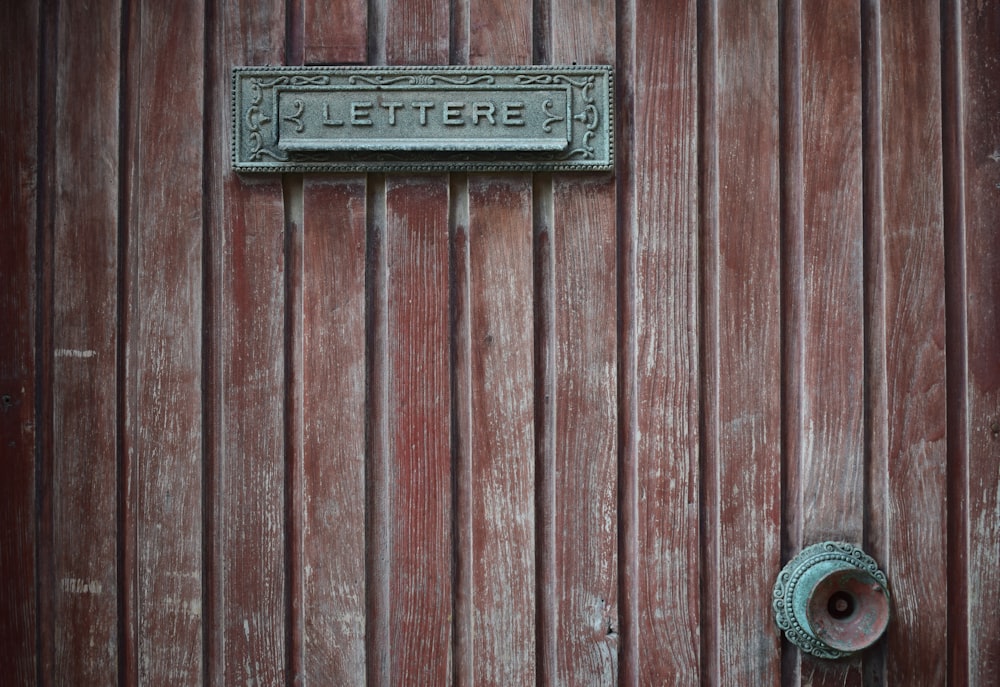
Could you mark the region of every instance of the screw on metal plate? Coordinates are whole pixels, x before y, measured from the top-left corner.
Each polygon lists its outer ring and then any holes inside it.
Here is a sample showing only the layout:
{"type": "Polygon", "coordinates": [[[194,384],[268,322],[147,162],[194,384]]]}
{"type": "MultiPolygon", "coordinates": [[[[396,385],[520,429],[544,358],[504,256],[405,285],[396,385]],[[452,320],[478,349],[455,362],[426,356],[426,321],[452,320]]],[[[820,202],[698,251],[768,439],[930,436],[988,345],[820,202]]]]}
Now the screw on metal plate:
{"type": "Polygon", "coordinates": [[[772,604],[777,625],[791,642],[804,651],[818,657],[834,659],[850,655],[871,646],[884,634],[890,618],[890,598],[886,577],[873,559],[856,546],[841,542],[824,542],[806,548],[781,571],[774,586],[772,604]]]}

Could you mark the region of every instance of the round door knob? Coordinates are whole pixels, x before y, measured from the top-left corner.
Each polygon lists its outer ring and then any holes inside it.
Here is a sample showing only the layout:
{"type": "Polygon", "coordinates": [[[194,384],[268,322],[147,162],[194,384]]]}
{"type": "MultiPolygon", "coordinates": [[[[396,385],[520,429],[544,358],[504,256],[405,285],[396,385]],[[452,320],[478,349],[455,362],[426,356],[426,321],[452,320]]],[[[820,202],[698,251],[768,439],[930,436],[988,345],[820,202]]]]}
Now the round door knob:
{"type": "Polygon", "coordinates": [[[874,644],[885,632],[890,617],[890,599],[886,577],[872,558],[853,545],[841,542],[823,542],[806,548],[781,570],[774,587],[772,603],[777,624],[791,642],[804,651],[821,658],[839,658],[862,650],[874,644]]]}

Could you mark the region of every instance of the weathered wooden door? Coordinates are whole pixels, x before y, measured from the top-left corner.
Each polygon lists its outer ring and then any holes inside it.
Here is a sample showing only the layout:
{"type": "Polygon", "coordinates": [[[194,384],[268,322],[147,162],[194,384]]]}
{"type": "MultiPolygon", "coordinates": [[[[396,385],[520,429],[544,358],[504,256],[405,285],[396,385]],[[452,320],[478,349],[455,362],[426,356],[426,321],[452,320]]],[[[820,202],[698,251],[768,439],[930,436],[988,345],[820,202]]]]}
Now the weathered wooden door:
{"type": "Polygon", "coordinates": [[[0,90],[6,110],[0,161],[0,317],[0,436],[3,445],[0,652],[4,684],[103,685],[633,685],[997,685],[1000,675],[1000,3],[919,0],[367,0],[28,0],[1,5],[0,90]],[[616,76],[616,163],[614,173],[236,176],[230,169],[230,69],[241,64],[613,64],[616,76]],[[831,663],[803,655],[780,636],[772,618],[771,591],[780,567],[807,544],[836,539],[863,546],[888,574],[895,612],[886,637],[861,655],[831,663]]]}

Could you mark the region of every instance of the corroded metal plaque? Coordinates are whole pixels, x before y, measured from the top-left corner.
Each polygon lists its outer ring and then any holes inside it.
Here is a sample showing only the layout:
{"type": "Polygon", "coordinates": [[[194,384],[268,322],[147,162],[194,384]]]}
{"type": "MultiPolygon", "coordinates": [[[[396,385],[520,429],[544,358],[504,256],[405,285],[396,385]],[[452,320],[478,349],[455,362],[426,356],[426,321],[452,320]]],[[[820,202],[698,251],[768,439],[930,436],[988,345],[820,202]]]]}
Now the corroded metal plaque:
{"type": "Polygon", "coordinates": [[[526,67],[441,67],[240,67],[233,70],[233,167],[240,172],[500,171],[610,171],[613,164],[612,68],[606,66],[526,67]]]}

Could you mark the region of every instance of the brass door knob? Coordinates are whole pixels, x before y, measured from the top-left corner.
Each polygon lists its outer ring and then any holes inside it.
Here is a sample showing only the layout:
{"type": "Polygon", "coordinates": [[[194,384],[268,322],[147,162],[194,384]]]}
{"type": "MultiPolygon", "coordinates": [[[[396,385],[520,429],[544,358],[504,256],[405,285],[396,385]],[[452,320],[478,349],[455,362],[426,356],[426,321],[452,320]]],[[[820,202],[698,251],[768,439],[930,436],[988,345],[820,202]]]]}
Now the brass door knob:
{"type": "Polygon", "coordinates": [[[857,547],[843,542],[826,542],[808,547],[786,565],[779,575],[774,587],[772,604],[777,625],[791,642],[804,651],[821,658],[838,658],[858,652],[874,644],[885,632],[890,616],[890,598],[886,576],[878,567],[874,560],[857,547]]]}

